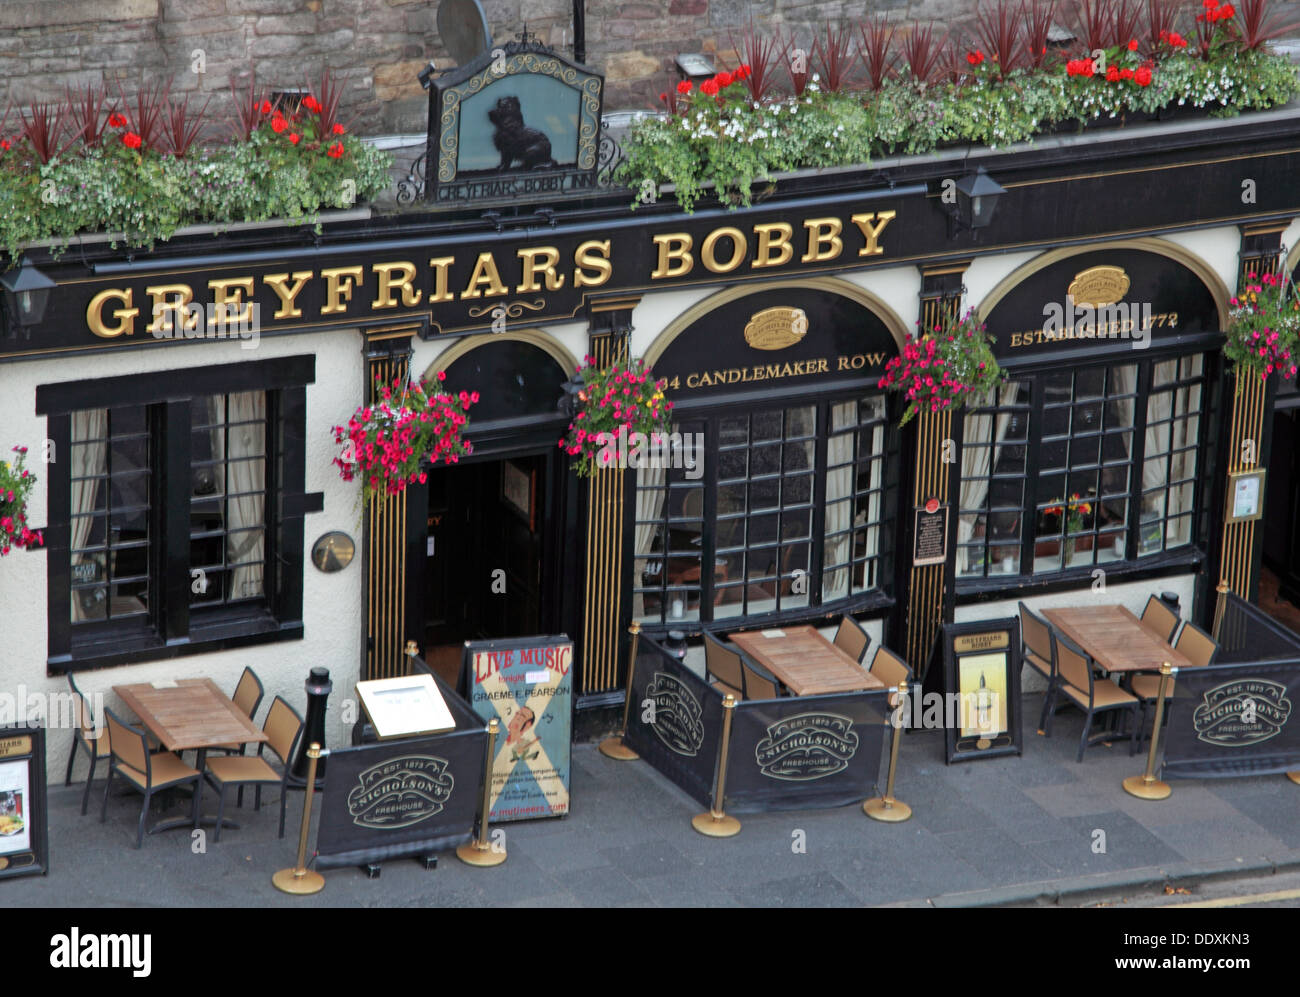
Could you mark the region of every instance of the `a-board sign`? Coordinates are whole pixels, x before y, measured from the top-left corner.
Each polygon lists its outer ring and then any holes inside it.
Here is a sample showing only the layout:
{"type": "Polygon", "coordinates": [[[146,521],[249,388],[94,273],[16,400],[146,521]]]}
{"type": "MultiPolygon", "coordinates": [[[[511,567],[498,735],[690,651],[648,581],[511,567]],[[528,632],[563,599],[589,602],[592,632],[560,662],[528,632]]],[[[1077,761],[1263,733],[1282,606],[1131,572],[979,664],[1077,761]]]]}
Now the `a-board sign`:
{"type": "Polygon", "coordinates": [[[356,687],[360,701],[380,740],[440,732],[455,729],[456,723],[432,675],[415,675],[357,682],[356,687]]]}
{"type": "Polygon", "coordinates": [[[48,871],[48,835],[46,802],[45,731],[42,727],[19,725],[0,727],[0,879],[25,875],[45,875],[48,871]]]}
{"type": "Polygon", "coordinates": [[[946,759],[948,763],[983,757],[1022,753],[1019,711],[1021,658],[1021,645],[1018,617],[943,625],[943,635],[946,759]]]}
{"type": "Polygon", "coordinates": [[[487,722],[496,716],[502,726],[492,767],[490,823],[566,815],[569,807],[570,751],[572,704],[573,642],[565,634],[465,643],[463,688],[474,711],[487,722]]]}

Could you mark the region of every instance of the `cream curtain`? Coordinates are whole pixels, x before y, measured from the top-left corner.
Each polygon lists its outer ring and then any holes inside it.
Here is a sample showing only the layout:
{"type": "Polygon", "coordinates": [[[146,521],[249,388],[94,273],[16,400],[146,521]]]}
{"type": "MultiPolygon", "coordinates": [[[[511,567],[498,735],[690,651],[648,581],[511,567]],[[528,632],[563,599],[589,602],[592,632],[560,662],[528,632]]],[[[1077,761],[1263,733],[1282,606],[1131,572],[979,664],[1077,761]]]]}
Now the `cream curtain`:
{"type": "MultiPolygon", "coordinates": [[[[70,505],[71,525],[70,545],[73,551],[86,546],[95,520],[91,513],[95,511],[100,479],[94,476],[105,474],[107,422],[107,411],[103,409],[75,411],[71,417],[71,486],[70,505]]],[[[87,619],[75,590],[71,600],[71,621],[76,622],[87,619]]],[[[73,566],[83,563],[83,555],[73,553],[73,566]]]]}
{"type": "MultiPolygon", "coordinates": [[[[990,474],[996,466],[1002,443],[1010,426],[1011,414],[1003,411],[995,417],[992,413],[982,412],[966,415],[964,420],[960,496],[957,537],[960,551],[961,545],[971,542],[977,517],[983,510],[988,492],[990,474]]],[[[1019,386],[1018,382],[1008,382],[997,392],[997,403],[1001,408],[1012,404],[1018,396],[1019,386]]],[[[993,403],[995,389],[991,389],[979,402],[980,407],[990,407],[993,403]]]]}
{"type": "MultiPolygon", "coordinates": [[[[230,426],[225,448],[227,512],[228,517],[226,561],[231,567],[231,584],[228,599],[238,599],[264,595],[263,579],[265,540],[265,436],[266,396],[264,392],[246,392],[228,395],[227,424],[248,423],[230,426]]],[[[220,435],[222,426],[214,429],[214,458],[216,454],[215,438],[220,435]]]]}
{"type": "MultiPolygon", "coordinates": [[[[661,463],[643,461],[637,472],[635,544],[633,566],[633,588],[640,587],[656,533],[661,521],[666,492],[665,485],[666,469],[661,466],[646,466],[651,463],[661,463]]],[[[645,619],[644,594],[636,591],[633,600],[633,619],[640,620],[645,619]]],[[[666,553],[669,538],[664,535],[664,553],[666,553]]],[[[661,569],[661,581],[666,570],[666,559],[661,569]]],[[[697,461],[702,459],[703,454],[696,454],[697,461]]]]}
{"type": "MultiPolygon", "coordinates": [[[[848,561],[853,537],[851,530],[854,512],[854,445],[857,422],[857,402],[847,402],[832,406],[827,451],[827,473],[825,503],[825,545],[823,563],[829,565],[842,565],[848,561]]],[[[848,595],[851,566],[841,566],[822,574],[822,601],[831,601],[848,595]]]]}

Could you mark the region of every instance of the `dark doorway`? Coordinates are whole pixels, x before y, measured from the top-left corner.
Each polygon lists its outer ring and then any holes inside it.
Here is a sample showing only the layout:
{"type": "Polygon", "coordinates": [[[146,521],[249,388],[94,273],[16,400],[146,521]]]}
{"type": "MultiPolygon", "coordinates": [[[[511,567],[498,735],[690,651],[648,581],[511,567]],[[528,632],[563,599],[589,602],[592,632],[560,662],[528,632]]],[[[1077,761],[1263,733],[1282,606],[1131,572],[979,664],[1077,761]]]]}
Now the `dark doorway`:
{"type": "Polygon", "coordinates": [[[456,682],[464,641],[509,638],[548,632],[543,602],[543,568],[547,560],[546,501],[553,461],[549,454],[529,455],[436,468],[429,475],[428,539],[425,558],[426,660],[447,681],[456,682]]]}
{"type": "Polygon", "coordinates": [[[1264,563],[1258,602],[1262,609],[1293,629],[1300,620],[1300,397],[1291,383],[1284,382],[1273,416],[1271,452],[1264,494],[1265,505],[1263,559],[1264,563]]]}

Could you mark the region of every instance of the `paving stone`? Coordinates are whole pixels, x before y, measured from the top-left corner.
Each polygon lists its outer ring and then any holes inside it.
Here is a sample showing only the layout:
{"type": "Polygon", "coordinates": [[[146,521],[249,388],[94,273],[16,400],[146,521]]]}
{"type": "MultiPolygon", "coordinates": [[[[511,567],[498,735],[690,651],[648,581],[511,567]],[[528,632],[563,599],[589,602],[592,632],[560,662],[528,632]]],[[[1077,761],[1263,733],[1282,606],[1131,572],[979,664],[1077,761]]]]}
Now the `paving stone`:
{"type": "Polygon", "coordinates": [[[861,905],[846,888],[828,871],[818,870],[801,876],[755,882],[736,888],[733,893],[739,901],[747,906],[766,907],[852,907],[861,905]]]}

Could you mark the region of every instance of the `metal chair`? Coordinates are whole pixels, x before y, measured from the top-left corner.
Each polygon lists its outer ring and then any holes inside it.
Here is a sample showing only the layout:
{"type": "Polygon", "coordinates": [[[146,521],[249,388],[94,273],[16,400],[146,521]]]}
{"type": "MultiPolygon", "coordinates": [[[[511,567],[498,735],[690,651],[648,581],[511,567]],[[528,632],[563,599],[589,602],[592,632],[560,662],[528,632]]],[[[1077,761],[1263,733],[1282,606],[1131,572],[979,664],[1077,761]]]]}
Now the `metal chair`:
{"type": "MultiPolygon", "coordinates": [[[[252,721],[264,695],[263,684],[251,668],[245,667],[232,697],[232,702],[252,721]]],[[[245,744],[233,744],[214,747],[208,750],[242,756],[245,752],[245,744]]]]}
{"type": "Polygon", "coordinates": [[[1023,602],[1019,602],[1023,659],[1033,669],[1043,676],[1047,682],[1038,730],[1046,736],[1050,736],[1050,723],[1055,711],[1057,694],[1060,684],[1057,668],[1055,632],[1050,623],[1036,614],[1023,602]]]}
{"type": "Polygon", "coordinates": [[[1128,710],[1131,720],[1130,737],[1130,754],[1135,753],[1140,701],[1134,696],[1118,687],[1113,680],[1094,676],[1094,665],[1089,655],[1062,634],[1057,633],[1055,639],[1057,654],[1056,659],[1062,694],[1086,713],[1076,761],[1082,762],[1086,747],[1103,740],[1114,739],[1114,731],[1102,731],[1091,734],[1092,719],[1096,714],[1118,710],[1128,710]]]}
{"type": "Polygon", "coordinates": [[[91,787],[98,760],[110,758],[110,736],[106,726],[97,728],[91,709],[90,701],[77,686],[72,673],[67,674],[68,681],[75,698],[75,707],[78,712],[78,723],[74,728],[65,777],[65,787],[70,785],[75,761],[79,750],[87,754],[90,765],[82,801],[81,814],[86,815],[91,787]]]}
{"type": "Polygon", "coordinates": [[[852,617],[845,615],[841,619],[833,641],[834,645],[848,654],[861,664],[872,639],[852,617]]]}
{"type": "MultiPolygon", "coordinates": [[[[1211,637],[1193,623],[1185,622],[1173,647],[1186,657],[1193,667],[1203,667],[1212,664],[1218,650],[1218,645],[1211,637]]],[[[1159,693],[1160,675],[1145,673],[1135,675],[1130,682],[1131,691],[1142,701],[1142,729],[1139,734],[1139,739],[1145,735],[1147,708],[1156,701],[1159,693]]],[[[1174,697],[1176,679],[1170,677],[1164,698],[1167,702],[1174,697]]]]}
{"type": "Polygon", "coordinates": [[[775,699],[781,697],[781,686],[777,679],[763,667],[742,654],[741,656],[746,698],[753,700],[775,699]]]}
{"type": "Polygon", "coordinates": [[[730,647],[706,630],[705,634],[706,674],[713,679],[712,686],[725,695],[729,693],[740,699],[744,699],[744,663],[740,652],[730,647]]]}
{"type": "Polygon", "coordinates": [[[1181,620],[1172,610],[1155,595],[1151,595],[1140,617],[1140,624],[1166,642],[1172,641],[1175,632],[1181,620]]]}
{"type": "MultiPolygon", "coordinates": [[[[881,645],[876,648],[867,671],[889,687],[895,687],[906,681],[910,687],[913,680],[913,672],[909,665],[897,654],[881,645]]],[[[894,693],[889,695],[889,705],[894,708],[898,702],[898,694],[894,693]]]]}
{"type": "Polygon", "coordinates": [[[144,795],[138,826],[136,849],[141,847],[145,831],[150,799],[159,791],[190,783],[194,784],[192,815],[194,829],[199,827],[200,772],[186,764],[172,752],[149,753],[147,734],[128,725],[114,714],[112,710],[104,708],[111,748],[109,772],[106,780],[101,813],[101,823],[105,822],[113,775],[119,776],[144,795]]]}
{"type": "Polygon", "coordinates": [[[259,745],[257,756],[226,756],[207,759],[205,777],[220,794],[214,840],[219,842],[224,812],[226,787],[255,785],[255,811],[260,811],[260,791],[263,785],[276,784],[281,786],[279,837],[284,838],[286,809],[287,783],[295,750],[303,729],[303,721],[297,712],[282,697],[276,696],[272,703],[262,728],[269,739],[259,745]],[[268,745],[281,764],[281,771],[277,773],[261,754],[268,745]]]}

